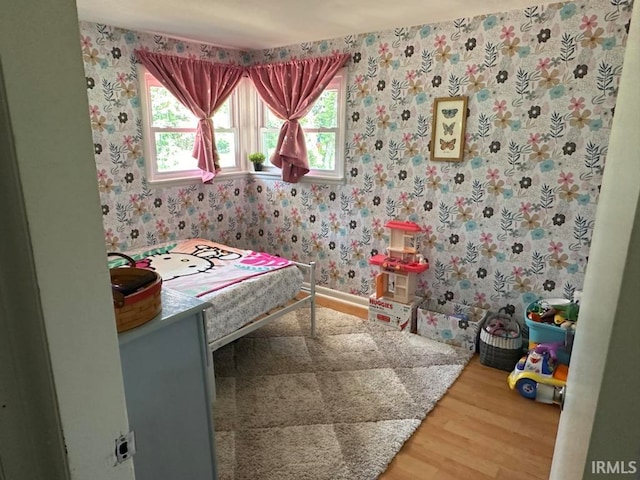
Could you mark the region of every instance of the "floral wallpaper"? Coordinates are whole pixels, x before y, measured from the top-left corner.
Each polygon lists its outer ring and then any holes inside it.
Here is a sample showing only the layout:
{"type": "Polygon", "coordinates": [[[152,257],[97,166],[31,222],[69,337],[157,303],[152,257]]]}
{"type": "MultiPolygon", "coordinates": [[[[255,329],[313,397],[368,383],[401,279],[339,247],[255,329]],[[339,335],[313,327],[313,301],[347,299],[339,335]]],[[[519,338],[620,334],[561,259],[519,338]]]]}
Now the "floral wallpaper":
{"type": "Polygon", "coordinates": [[[574,289],[582,289],[630,19],[631,2],[622,0],[594,0],[547,5],[453,21],[364,34],[256,52],[236,52],[81,23],[83,45],[107,245],[121,249],[173,238],[201,235],[243,248],[261,249],[302,261],[317,260],[323,286],[361,296],[369,296],[377,269],[368,264],[368,258],[386,248],[387,233],[384,224],[391,219],[412,220],[425,228],[420,249],[431,265],[419,278],[419,288],[426,296],[496,310],[503,308],[521,318],[524,307],[539,297],[570,297],[574,289]],[[346,185],[291,184],[254,178],[205,186],[153,190],[145,184],[136,80],[130,57],[133,48],[141,45],[156,50],[241,63],[268,62],[316,56],[338,51],[350,53],[348,90],[346,159],[348,179],[346,185]],[[433,99],[461,95],[469,97],[464,159],[461,163],[429,161],[433,99]]]}
{"type": "Polygon", "coordinates": [[[210,185],[197,184],[175,187],[156,188],[148,184],[145,174],[143,150],[142,115],[134,49],[147,49],[155,52],[200,59],[208,59],[221,63],[245,64],[250,60],[245,52],[229,50],[101,25],[80,22],[81,40],[97,169],[97,180],[100,193],[107,251],[118,251],[177,239],[198,237],[215,238],[227,244],[236,244],[236,233],[241,230],[242,219],[249,215],[248,206],[244,200],[244,179],[210,185]]]}

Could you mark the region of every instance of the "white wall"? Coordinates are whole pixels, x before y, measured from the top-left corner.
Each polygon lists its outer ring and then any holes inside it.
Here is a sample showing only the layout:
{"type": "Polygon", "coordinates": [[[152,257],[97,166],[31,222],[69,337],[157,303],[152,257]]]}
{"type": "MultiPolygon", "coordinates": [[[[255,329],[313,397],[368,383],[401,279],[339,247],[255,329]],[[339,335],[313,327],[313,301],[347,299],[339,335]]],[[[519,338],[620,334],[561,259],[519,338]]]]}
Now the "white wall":
{"type": "MultiPolygon", "coordinates": [[[[131,461],[114,468],[114,440],[120,433],[128,430],[121,371],[103,238],[84,74],[81,58],[76,8],[74,0],[24,0],[19,2],[2,1],[0,18],[0,54],[2,59],[10,120],[14,132],[15,148],[30,232],[35,269],[51,358],[51,363],[71,478],[75,480],[129,480],[134,478],[131,461]]],[[[12,273],[2,271],[4,280],[12,273]]],[[[9,321],[21,322],[17,316],[9,321]]]]}
{"type": "Polygon", "coordinates": [[[23,478],[26,471],[30,480],[68,480],[68,471],[46,336],[27,223],[10,122],[0,58],[0,157],[2,161],[2,173],[0,177],[0,205],[7,205],[11,208],[0,208],[0,226],[11,235],[3,235],[0,244],[0,337],[0,478],[23,478]]]}
{"type": "Polygon", "coordinates": [[[589,261],[585,280],[583,298],[569,375],[565,408],[561,415],[551,474],[552,479],[567,480],[591,477],[591,460],[614,461],[640,460],[640,415],[635,404],[640,396],[640,376],[637,371],[640,361],[638,342],[640,338],[640,317],[638,306],[640,263],[640,209],[640,90],[636,84],[640,75],[640,8],[634,8],[615,113],[589,261]]]}

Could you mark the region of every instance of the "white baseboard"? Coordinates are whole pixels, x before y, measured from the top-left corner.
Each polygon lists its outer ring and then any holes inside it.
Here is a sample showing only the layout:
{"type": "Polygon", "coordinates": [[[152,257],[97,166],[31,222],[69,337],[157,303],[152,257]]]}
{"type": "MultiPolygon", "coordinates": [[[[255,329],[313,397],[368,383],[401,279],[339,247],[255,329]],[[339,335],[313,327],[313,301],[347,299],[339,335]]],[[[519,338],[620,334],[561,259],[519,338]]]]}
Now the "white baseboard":
{"type": "Polygon", "coordinates": [[[320,286],[316,286],[316,296],[321,297],[327,298],[355,306],[364,308],[368,308],[369,302],[369,298],[362,297],[355,295],[320,286]]]}

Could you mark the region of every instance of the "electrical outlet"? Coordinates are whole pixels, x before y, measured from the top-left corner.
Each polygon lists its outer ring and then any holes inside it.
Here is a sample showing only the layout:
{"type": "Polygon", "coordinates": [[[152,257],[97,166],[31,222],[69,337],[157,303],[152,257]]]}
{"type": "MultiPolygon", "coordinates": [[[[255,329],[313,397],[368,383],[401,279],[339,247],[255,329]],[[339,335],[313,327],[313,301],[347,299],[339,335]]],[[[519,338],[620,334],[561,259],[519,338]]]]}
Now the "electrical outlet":
{"type": "Polygon", "coordinates": [[[116,463],[118,464],[123,462],[127,460],[134,455],[136,451],[135,444],[135,439],[134,432],[132,431],[126,434],[122,435],[115,440],[115,449],[116,463]]]}

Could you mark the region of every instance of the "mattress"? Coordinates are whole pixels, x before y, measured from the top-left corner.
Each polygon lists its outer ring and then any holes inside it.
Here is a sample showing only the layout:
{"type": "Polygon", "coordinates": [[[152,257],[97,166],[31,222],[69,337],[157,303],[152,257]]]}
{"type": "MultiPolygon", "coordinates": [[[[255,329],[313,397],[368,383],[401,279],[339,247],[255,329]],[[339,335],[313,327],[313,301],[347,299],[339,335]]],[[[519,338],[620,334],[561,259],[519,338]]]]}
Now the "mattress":
{"type": "Polygon", "coordinates": [[[281,269],[250,278],[212,293],[198,297],[211,303],[211,307],[205,310],[207,325],[207,334],[209,341],[216,340],[231,333],[241,327],[249,323],[261,315],[293,299],[302,288],[303,276],[298,267],[293,266],[281,269]]]}
{"type": "MultiPolygon", "coordinates": [[[[136,266],[150,268],[158,272],[163,278],[163,287],[173,289],[208,302],[212,305],[205,310],[208,342],[217,340],[250,323],[258,317],[286,303],[297,295],[303,285],[303,275],[299,268],[285,259],[247,250],[240,250],[203,239],[192,239],[169,242],[124,252],[136,261],[136,266]]],[[[118,265],[122,260],[110,262],[111,267],[118,265]]]]}

